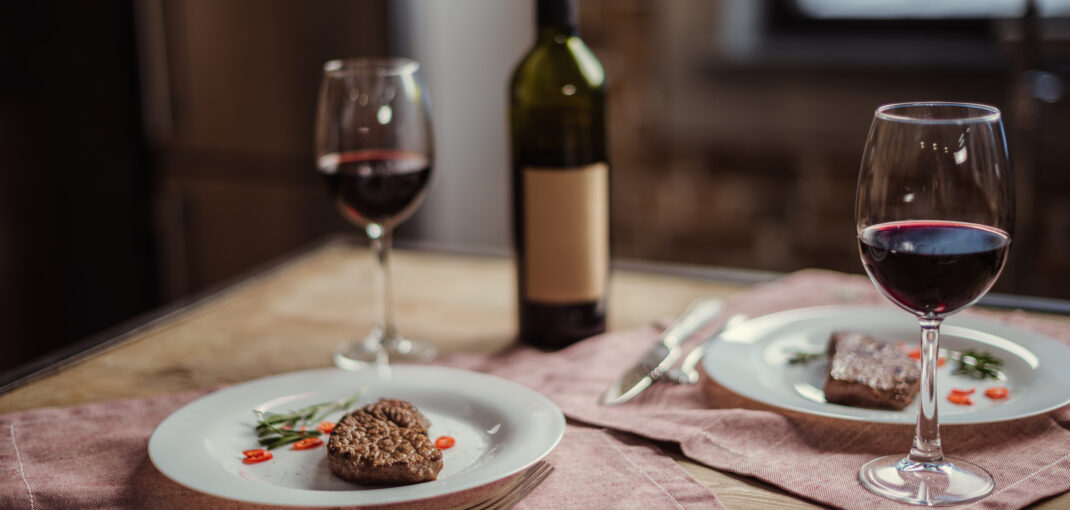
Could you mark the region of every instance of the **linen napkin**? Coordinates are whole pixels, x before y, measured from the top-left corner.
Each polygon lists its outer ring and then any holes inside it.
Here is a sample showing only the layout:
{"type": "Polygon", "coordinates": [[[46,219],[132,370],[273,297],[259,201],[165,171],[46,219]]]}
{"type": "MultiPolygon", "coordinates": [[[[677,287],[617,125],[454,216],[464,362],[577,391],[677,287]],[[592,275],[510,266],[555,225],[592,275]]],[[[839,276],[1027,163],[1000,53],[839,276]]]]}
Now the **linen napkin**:
{"type": "MultiPolygon", "coordinates": [[[[0,416],[0,509],[118,509],[141,508],[164,509],[253,509],[277,507],[241,503],[196,492],[169,480],[152,465],[147,453],[148,439],[157,425],[169,414],[206,392],[194,392],[147,398],[116,401],[64,408],[43,408],[0,416]]],[[[629,434],[569,423],[561,443],[546,459],[556,470],[516,508],[620,508],[642,510],[653,508],[722,508],[714,495],[648,441],[629,434]]],[[[384,508],[443,509],[477,501],[502,482],[438,498],[384,508]]]]}
{"type": "MultiPolygon", "coordinates": [[[[913,426],[851,422],[779,410],[731,393],[706,376],[698,387],[658,383],[629,403],[607,407],[595,403],[608,384],[649,349],[658,333],[652,328],[596,336],[553,354],[519,348],[493,359],[459,358],[442,361],[500,375],[535,388],[555,401],[569,418],[662,441],[677,442],[685,456],[714,468],[755,477],[793,493],[833,507],[850,508],[902,508],[907,506],[877,497],[858,485],[858,467],[879,455],[906,454],[911,446],[913,426]]],[[[1070,406],[1043,415],[1004,423],[942,426],[945,454],[974,462],[992,473],[997,484],[992,495],[961,508],[1015,508],[1070,490],[1070,406]]],[[[819,270],[806,270],[749,290],[728,304],[726,316],[742,312],[751,317],[792,308],[830,304],[887,303],[866,278],[819,270]]],[[[1070,327],[1017,312],[1008,316],[988,313],[990,318],[1001,317],[1018,326],[1035,329],[1070,345],[1070,327]]]]}

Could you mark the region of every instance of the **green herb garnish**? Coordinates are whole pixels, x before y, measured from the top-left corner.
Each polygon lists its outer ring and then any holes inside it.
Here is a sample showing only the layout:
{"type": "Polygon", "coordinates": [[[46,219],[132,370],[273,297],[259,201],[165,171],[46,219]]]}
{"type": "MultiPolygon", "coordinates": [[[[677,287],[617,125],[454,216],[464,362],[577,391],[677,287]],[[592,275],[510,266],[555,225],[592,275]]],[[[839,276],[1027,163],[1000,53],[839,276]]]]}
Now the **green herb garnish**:
{"type": "Polygon", "coordinates": [[[321,435],[320,431],[316,429],[307,430],[287,429],[280,428],[268,425],[262,429],[258,428],[259,442],[260,445],[270,450],[275,448],[281,446],[299,441],[303,439],[314,437],[321,435]]]}
{"type": "Polygon", "coordinates": [[[791,351],[792,355],[788,360],[788,364],[794,365],[799,364],[805,365],[823,357],[827,354],[823,352],[817,353],[810,353],[799,351],[791,351]]]}
{"type": "Polygon", "coordinates": [[[255,430],[259,439],[259,444],[269,450],[307,438],[319,436],[321,432],[314,427],[315,423],[328,414],[340,410],[345,411],[362,395],[363,391],[348,398],[314,405],[285,413],[275,413],[253,410],[257,418],[257,423],[255,430]],[[309,425],[313,425],[310,430],[301,430],[302,426],[307,429],[309,425]]]}
{"type": "Polygon", "coordinates": [[[952,373],[956,375],[965,375],[977,379],[981,379],[990,378],[998,380],[1005,380],[1005,377],[999,369],[1002,365],[1002,361],[988,353],[977,351],[971,349],[962,352],[950,351],[948,358],[958,363],[957,368],[952,373]]]}

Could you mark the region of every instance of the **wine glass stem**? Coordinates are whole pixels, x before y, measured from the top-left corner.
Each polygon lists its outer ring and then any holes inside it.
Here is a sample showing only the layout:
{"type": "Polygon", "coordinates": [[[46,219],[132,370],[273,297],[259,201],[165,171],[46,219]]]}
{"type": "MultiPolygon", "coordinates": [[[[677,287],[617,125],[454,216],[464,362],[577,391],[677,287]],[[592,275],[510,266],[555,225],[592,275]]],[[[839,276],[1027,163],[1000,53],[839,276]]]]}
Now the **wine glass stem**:
{"type": "Polygon", "coordinates": [[[372,223],[365,229],[370,240],[372,249],[376,256],[378,269],[376,281],[379,293],[379,322],[376,327],[380,332],[380,346],[395,339],[396,331],[394,323],[392,286],[389,262],[391,247],[391,229],[372,223]]]}
{"type": "Polygon", "coordinates": [[[940,462],[943,458],[939,429],[936,380],[935,375],[938,362],[939,340],[939,328],[943,319],[927,317],[920,317],[919,321],[921,330],[921,398],[915,437],[909,456],[910,460],[916,462],[940,462]]]}

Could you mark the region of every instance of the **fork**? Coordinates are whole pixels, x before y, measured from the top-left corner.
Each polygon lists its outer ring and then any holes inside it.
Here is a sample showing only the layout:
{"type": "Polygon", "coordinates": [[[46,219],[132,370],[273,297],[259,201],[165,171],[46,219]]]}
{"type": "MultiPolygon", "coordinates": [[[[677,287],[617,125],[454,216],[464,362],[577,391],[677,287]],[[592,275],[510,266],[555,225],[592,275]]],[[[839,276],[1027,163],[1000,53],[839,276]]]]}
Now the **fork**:
{"type": "Polygon", "coordinates": [[[464,507],[468,510],[502,510],[510,508],[516,504],[540,484],[555,469],[545,461],[539,461],[512,481],[483,500],[471,506],[464,507]]]}

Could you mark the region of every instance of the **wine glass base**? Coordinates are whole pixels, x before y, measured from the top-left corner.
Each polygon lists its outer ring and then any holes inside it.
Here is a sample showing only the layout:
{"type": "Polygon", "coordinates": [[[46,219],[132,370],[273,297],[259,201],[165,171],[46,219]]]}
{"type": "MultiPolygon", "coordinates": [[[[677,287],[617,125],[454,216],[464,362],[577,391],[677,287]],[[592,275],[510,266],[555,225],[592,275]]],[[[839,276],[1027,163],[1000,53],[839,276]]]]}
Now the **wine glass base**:
{"type": "Polygon", "coordinates": [[[378,335],[374,333],[362,341],[344,343],[336,347],[332,355],[333,362],[337,367],[347,370],[363,370],[376,365],[384,365],[390,363],[411,363],[428,362],[437,357],[438,352],[434,345],[424,342],[398,337],[388,340],[380,341],[378,335]]]}
{"type": "Polygon", "coordinates": [[[898,501],[913,504],[931,506],[953,505],[981,499],[991,493],[994,487],[994,481],[990,474],[981,467],[963,460],[955,459],[947,459],[937,462],[915,462],[900,455],[892,455],[875,459],[863,465],[859,472],[859,480],[864,487],[881,496],[898,501]]]}

